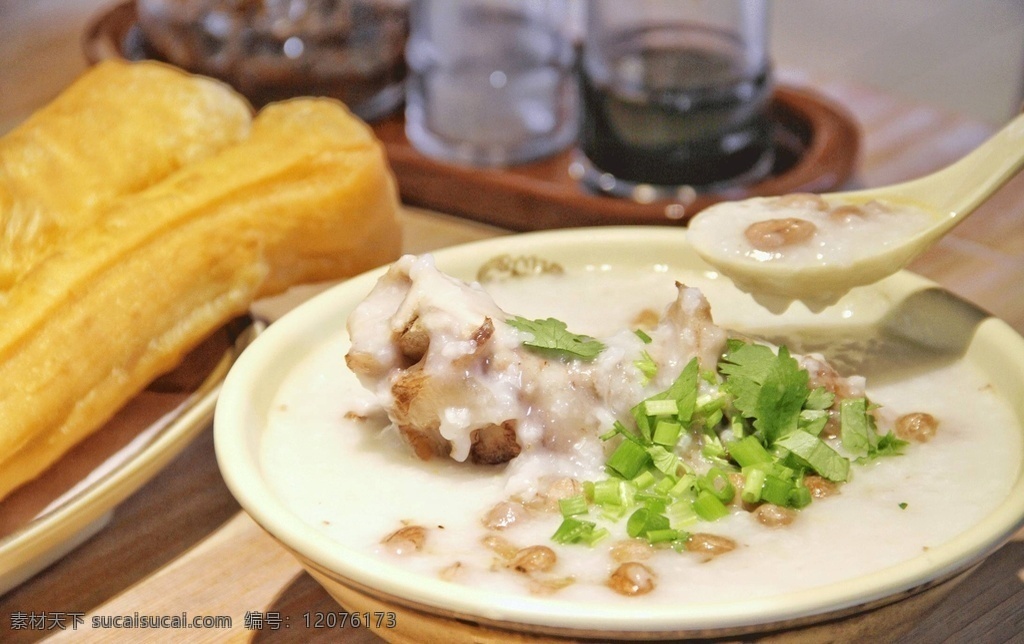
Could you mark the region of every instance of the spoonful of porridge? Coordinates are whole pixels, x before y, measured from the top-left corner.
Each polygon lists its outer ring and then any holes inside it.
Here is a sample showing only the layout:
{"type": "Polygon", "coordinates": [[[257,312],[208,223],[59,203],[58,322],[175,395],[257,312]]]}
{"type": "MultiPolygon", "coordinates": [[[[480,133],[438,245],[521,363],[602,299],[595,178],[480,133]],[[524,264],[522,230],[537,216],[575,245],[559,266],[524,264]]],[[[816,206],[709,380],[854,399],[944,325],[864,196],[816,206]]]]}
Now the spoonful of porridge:
{"type": "Polygon", "coordinates": [[[853,287],[873,283],[901,269],[965,218],[1024,166],[1024,113],[969,154],[948,167],[920,179],[881,188],[829,194],[793,194],[776,197],[761,197],[717,204],[697,214],[689,224],[688,240],[700,256],[771,310],[783,310],[794,300],[801,300],[814,311],[834,303],[853,287]]]}

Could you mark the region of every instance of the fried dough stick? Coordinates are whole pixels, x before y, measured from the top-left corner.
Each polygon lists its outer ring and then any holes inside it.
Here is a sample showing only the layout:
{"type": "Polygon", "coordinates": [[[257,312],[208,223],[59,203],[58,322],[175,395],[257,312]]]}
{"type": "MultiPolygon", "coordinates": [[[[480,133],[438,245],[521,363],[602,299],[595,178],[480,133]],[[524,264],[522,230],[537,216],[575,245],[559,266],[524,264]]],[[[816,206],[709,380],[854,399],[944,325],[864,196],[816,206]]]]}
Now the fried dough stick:
{"type": "Polygon", "coordinates": [[[249,138],[205,160],[190,164],[161,182],[118,204],[23,278],[0,304],[0,447],[0,497],[44,470],[75,444],[98,428],[152,379],[171,368],[210,332],[247,309],[254,298],[279,292],[293,284],[347,276],[395,258],[401,241],[396,219],[399,198],[381,146],[369,129],[338,103],[323,99],[305,99],[269,106],[256,117],[249,138]]]}
{"type": "Polygon", "coordinates": [[[0,295],[62,242],[93,223],[98,215],[114,201],[152,185],[186,164],[206,158],[247,136],[251,122],[251,106],[239,95],[221,83],[154,62],[133,63],[106,61],[89,70],[65,91],[0,140],[0,295]]]}

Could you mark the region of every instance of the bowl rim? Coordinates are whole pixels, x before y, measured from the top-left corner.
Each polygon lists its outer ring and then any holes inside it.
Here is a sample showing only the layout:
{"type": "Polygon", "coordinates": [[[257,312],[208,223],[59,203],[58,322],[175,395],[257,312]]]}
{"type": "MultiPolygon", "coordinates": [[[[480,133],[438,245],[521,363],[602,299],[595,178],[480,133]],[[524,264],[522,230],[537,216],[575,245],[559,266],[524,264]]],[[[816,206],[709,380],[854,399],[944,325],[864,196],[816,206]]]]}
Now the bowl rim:
{"type": "MultiPolygon", "coordinates": [[[[259,403],[250,395],[262,374],[274,373],[276,360],[284,355],[293,356],[316,345],[315,330],[328,317],[343,326],[347,311],[359,301],[386,270],[386,266],[359,275],[310,299],[274,323],[243,353],[225,380],[215,413],[214,434],[218,463],[230,491],[254,520],[307,564],[364,588],[378,591],[411,607],[529,630],[531,626],[556,631],[671,633],[741,630],[796,621],[806,622],[873,607],[935,585],[975,565],[1006,542],[1024,523],[1024,467],[1018,467],[1017,477],[1003,501],[975,525],[950,540],[904,562],[862,576],[809,589],[760,598],[694,603],[680,606],[588,605],[545,598],[517,597],[510,603],[506,594],[466,587],[418,575],[339,545],[298,518],[279,501],[261,476],[259,460],[248,440],[252,429],[249,421],[259,403]]],[[[681,247],[680,262],[704,265],[685,242],[685,230],[640,226],[584,228],[528,233],[461,244],[432,253],[441,269],[451,266],[479,266],[483,259],[507,253],[527,253],[555,259],[583,248],[662,248],[662,254],[681,247]]],[[[1014,364],[1024,388],[1024,339],[1004,322],[986,314],[970,342],[995,342],[1008,364],[1014,364]]],[[[883,282],[898,297],[938,285],[905,270],[883,282]]],[[[1018,419],[1024,418],[1023,402],[1014,409],[1018,419]]]]}

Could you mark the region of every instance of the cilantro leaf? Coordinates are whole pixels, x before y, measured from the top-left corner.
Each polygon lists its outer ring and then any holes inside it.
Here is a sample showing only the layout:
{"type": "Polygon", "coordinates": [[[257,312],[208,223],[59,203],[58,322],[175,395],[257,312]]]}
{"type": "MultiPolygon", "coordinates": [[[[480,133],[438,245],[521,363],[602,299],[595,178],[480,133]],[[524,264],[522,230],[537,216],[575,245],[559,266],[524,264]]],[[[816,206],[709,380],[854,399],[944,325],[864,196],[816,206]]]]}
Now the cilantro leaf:
{"type": "Polygon", "coordinates": [[[605,347],[603,343],[589,336],[568,332],[566,323],[553,318],[529,320],[520,316],[506,321],[509,325],[518,330],[531,334],[534,338],[523,342],[524,346],[551,351],[566,355],[571,358],[591,359],[597,356],[605,347]]]}
{"type": "Polygon", "coordinates": [[[652,438],[654,428],[646,411],[645,403],[649,401],[666,400],[675,400],[677,405],[676,419],[685,426],[691,422],[696,404],[698,390],[699,370],[697,359],[693,358],[687,364],[669,388],[642,401],[631,409],[631,414],[636,422],[639,432],[649,442],[652,438]]]}
{"type": "Polygon", "coordinates": [[[840,482],[847,480],[850,466],[850,461],[837,452],[819,438],[802,430],[797,430],[778,440],[775,444],[789,450],[798,460],[802,464],[806,465],[828,480],[840,482]]]}
{"type": "Polygon", "coordinates": [[[829,413],[825,410],[818,410],[805,408],[800,414],[798,424],[798,428],[815,436],[819,436],[827,424],[829,419],[829,413]]]}
{"type": "Polygon", "coordinates": [[[748,344],[741,341],[731,340],[726,354],[720,364],[720,370],[726,376],[724,387],[727,392],[734,396],[734,406],[744,416],[753,419],[753,426],[760,431],[767,445],[797,429],[801,411],[810,393],[808,388],[809,374],[801,368],[785,347],[781,347],[776,355],[768,346],[748,344]]]}
{"type": "Polygon", "coordinates": [[[891,431],[884,436],[878,434],[874,418],[869,412],[869,402],[864,398],[844,399],[840,406],[840,431],[843,447],[848,451],[863,460],[872,460],[878,457],[900,455],[908,443],[898,438],[891,431]]]}
{"type": "Polygon", "coordinates": [[[654,467],[664,474],[672,476],[676,476],[678,472],[679,462],[678,456],[672,451],[660,445],[653,445],[645,449],[650,457],[654,467]]]}
{"type": "Polygon", "coordinates": [[[873,417],[867,413],[867,400],[863,398],[852,398],[843,400],[840,405],[840,434],[843,446],[847,451],[856,456],[868,456],[878,444],[878,437],[873,417]]]}
{"type": "Polygon", "coordinates": [[[879,441],[873,454],[874,457],[902,455],[904,449],[909,443],[896,437],[897,436],[892,431],[879,437],[879,441]]]}
{"type": "Polygon", "coordinates": [[[729,339],[727,345],[727,351],[719,365],[720,371],[727,376],[738,375],[758,382],[762,381],[770,366],[776,357],[769,347],[763,345],[749,344],[741,340],[729,339]]]}
{"type": "Polygon", "coordinates": [[[692,417],[696,402],[698,391],[699,365],[696,358],[692,358],[683,369],[680,374],[670,387],[665,391],[652,397],[652,399],[671,399],[676,401],[678,409],[677,415],[680,422],[689,423],[692,417]]]}
{"type": "Polygon", "coordinates": [[[826,410],[832,407],[836,395],[822,387],[818,387],[809,393],[805,406],[806,409],[815,410],[826,410]]]}

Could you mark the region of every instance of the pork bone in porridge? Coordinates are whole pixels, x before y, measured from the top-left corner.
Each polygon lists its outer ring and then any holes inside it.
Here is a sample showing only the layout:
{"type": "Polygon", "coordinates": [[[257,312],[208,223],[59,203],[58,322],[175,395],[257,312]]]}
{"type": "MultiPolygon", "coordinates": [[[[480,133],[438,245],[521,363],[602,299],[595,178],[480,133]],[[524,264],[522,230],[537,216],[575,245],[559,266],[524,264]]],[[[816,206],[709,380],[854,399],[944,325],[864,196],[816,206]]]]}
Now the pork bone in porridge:
{"type": "Polygon", "coordinates": [[[845,579],[913,557],[970,527],[1002,498],[1019,468],[1019,426],[970,365],[952,362],[865,389],[863,379],[837,374],[821,356],[799,356],[727,335],[713,324],[700,292],[674,282],[714,289],[701,275],[583,273],[512,280],[476,288],[453,282],[447,297],[433,301],[418,279],[444,280],[423,257],[396,265],[405,275],[384,288],[391,304],[372,303],[376,327],[397,329],[375,345],[368,391],[351,372],[338,372],[339,360],[368,347],[354,328],[355,348],[343,332],[295,370],[279,393],[262,458],[277,491],[307,522],[351,547],[432,577],[502,591],[575,599],[630,596],[664,604],[726,594],[762,597],[845,579]],[[478,389],[502,404],[474,409],[442,380],[428,397],[459,402],[455,407],[426,405],[412,416],[417,425],[404,433],[382,382],[397,383],[415,369],[444,378],[444,362],[428,363],[430,352],[441,351],[478,389]],[[553,318],[604,347],[589,359],[528,347],[538,334],[506,323],[517,318],[503,311],[515,311],[528,321],[553,318]],[[759,377],[757,364],[776,374],[783,390],[806,377],[799,405],[788,399],[773,405],[789,409],[789,416],[736,411],[759,377]],[[505,390],[514,363],[520,376],[538,373],[548,386],[523,405],[505,390]],[[473,456],[482,428],[501,427],[498,465],[473,456]],[[415,317],[427,341],[400,339],[415,317]],[[343,480],[366,482],[366,491],[338,494],[343,480]],[[683,348],[673,352],[659,343],[674,334],[683,348]],[[973,392],[954,404],[942,389],[973,392]],[[586,385],[586,374],[613,384],[586,385]],[[435,305],[453,310],[444,315],[428,310],[435,305]],[[426,451],[415,437],[428,433],[426,451]],[[486,317],[494,329],[481,332],[486,317]]]}

